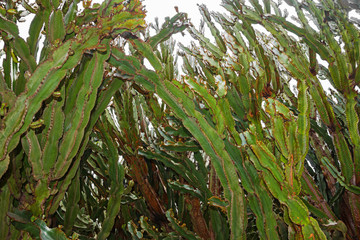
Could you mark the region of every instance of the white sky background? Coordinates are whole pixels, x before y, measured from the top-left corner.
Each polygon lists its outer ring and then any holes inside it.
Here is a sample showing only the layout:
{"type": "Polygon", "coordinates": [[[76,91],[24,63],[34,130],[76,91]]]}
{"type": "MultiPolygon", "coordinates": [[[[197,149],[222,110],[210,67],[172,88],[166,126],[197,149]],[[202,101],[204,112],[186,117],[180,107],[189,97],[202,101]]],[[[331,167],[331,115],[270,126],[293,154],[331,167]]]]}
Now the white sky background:
{"type": "MultiPolygon", "coordinates": [[[[175,7],[176,5],[180,12],[184,12],[188,14],[188,18],[190,18],[195,27],[198,28],[202,16],[201,15],[198,8],[198,5],[205,4],[210,12],[214,11],[217,12],[225,12],[225,9],[220,5],[222,1],[220,0],[144,0],[143,3],[147,12],[145,19],[147,23],[152,23],[156,17],[158,17],[160,25],[164,22],[165,17],[170,17],[170,18],[176,14],[175,7]]],[[[185,33],[184,37],[179,33],[175,35],[175,39],[179,42],[183,43],[186,47],[191,40],[189,34],[185,33]]],[[[209,35],[206,36],[209,37],[209,35]]]]}
{"type": "MultiPolygon", "coordinates": [[[[180,12],[184,12],[188,14],[188,18],[189,18],[196,28],[198,28],[202,17],[198,9],[198,5],[205,4],[210,12],[212,11],[219,12],[225,12],[225,9],[220,5],[223,0],[143,0],[143,4],[145,8],[146,12],[146,19],[147,24],[154,23],[157,16],[160,26],[164,23],[166,17],[173,17],[176,13],[175,6],[177,6],[180,12]]],[[[30,23],[35,15],[31,14],[27,17],[25,22],[19,23],[20,36],[25,39],[29,36],[28,32],[30,23]]],[[[173,36],[177,43],[181,42],[184,46],[188,46],[192,40],[189,34],[185,32],[185,36],[183,36],[179,33],[173,36]]],[[[211,39],[212,36],[207,28],[205,28],[206,36],[211,39]]],[[[92,3],[102,3],[104,0],[92,0],[92,3]]],[[[181,72],[181,58],[178,59],[179,64],[178,67],[181,72]]],[[[81,10],[82,4],[81,2],[77,5],[81,10]]],[[[3,46],[0,40],[0,50],[3,46]]]]}
{"type": "MultiPolygon", "coordinates": [[[[187,13],[188,17],[193,25],[198,29],[202,16],[199,11],[198,5],[202,4],[206,5],[207,9],[211,12],[213,11],[218,12],[225,12],[225,9],[220,5],[223,0],[143,0],[143,4],[145,8],[146,12],[146,19],[147,24],[154,23],[157,17],[160,27],[164,22],[166,17],[173,17],[176,13],[175,6],[178,7],[179,12],[187,13]]],[[[189,46],[191,41],[194,41],[185,29],[183,36],[180,32],[176,34],[171,37],[176,41],[176,47],[179,42],[185,46],[189,46]]],[[[182,58],[178,58],[177,62],[178,68],[180,75],[182,72],[182,58]]],[[[211,33],[206,26],[205,29],[205,36],[212,39],[211,33]]],[[[151,69],[151,65],[145,61],[146,66],[151,69]]],[[[151,35],[155,33],[150,31],[151,35]]]]}
{"type": "Polygon", "coordinates": [[[162,21],[166,16],[173,17],[176,13],[174,6],[178,7],[180,12],[188,13],[188,17],[192,19],[195,26],[199,24],[201,16],[198,10],[197,4],[205,4],[210,11],[219,11],[223,12],[224,8],[220,6],[222,0],[144,0],[143,3],[147,12],[146,20],[149,22],[153,22],[154,18],[157,17],[162,21]]]}
{"type": "MultiPolygon", "coordinates": [[[[143,4],[147,13],[145,20],[149,23],[154,22],[154,20],[157,16],[159,18],[159,22],[161,25],[164,21],[165,17],[171,17],[176,14],[175,7],[176,5],[180,12],[188,13],[188,16],[191,20],[194,25],[198,26],[200,22],[201,16],[197,4],[205,4],[210,11],[215,11],[224,12],[224,8],[220,6],[222,0],[143,0],[143,4]]],[[[27,28],[31,21],[32,20],[27,18],[25,23],[20,23],[20,35],[26,39],[28,35],[28,30],[27,28]]],[[[101,3],[103,0],[93,0],[92,3],[101,3]]],[[[81,1],[78,6],[80,7],[82,6],[81,1]]]]}
{"type": "MultiPolygon", "coordinates": [[[[196,28],[198,29],[202,15],[201,17],[198,7],[199,4],[205,4],[209,11],[212,12],[214,11],[229,14],[221,5],[222,0],[143,0],[143,4],[147,13],[145,19],[148,24],[154,23],[156,17],[158,18],[160,27],[165,20],[165,17],[173,17],[176,13],[175,6],[177,6],[179,11],[187,13],[188,17],[196,28]]],[[[185,46],[189,46],[190,42],[193,40],[185,30],[185,36],[183,36],[179,33],[173,36],[177,43],[181,42],[185,46]]],[[[28,34],[29,25],[33,16],[31,16],[31,19],[27,18],[25,23],[20,23],[20,35],[25,39],[27,38],[28,34]]],[[[205,36],[212,40],[211,34],[207,27],[205,27],[205,36]]],[[[178,68],[181,74],[182,59],[178,58],[178,68]]],[[[357,18],[360,18],[359,16],[360,14],[354,12],[352,15],[357,18]]],[[[289,10],[290,14],[294,14],[295,11],[290,8],[286,9],[289,10]]],[[[94,0],[91,2],[95,3],[96,2],[100,3],[104,0],[94,0]]],[[[0,41],[0,51],[2,47],[2,41],[0,41]]],[[[81,1],[78,6],[81,8],[82,6],[81,1]]],[[[0,56],[0,61],[5,56],[0,56]]],[[[326,90],[329,86],[324,86],[326,90]]]]}

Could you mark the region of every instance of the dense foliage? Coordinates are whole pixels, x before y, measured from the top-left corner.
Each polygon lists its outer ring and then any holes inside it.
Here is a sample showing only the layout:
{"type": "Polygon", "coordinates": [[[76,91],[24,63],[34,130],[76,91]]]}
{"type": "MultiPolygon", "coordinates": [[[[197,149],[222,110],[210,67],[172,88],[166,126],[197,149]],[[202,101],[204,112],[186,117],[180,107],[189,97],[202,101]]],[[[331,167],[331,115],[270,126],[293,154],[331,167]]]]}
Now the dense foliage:
{"type": "Polygon", "coordinates": [[[360,7],[352,2],[327,0],[321,2],[288,0],[283,4],[268,0],[243,2],[234,0],[222,0],[228,14],[210,13],[203,4],[199,8],[204,20],[199,29],[192,25],[185,13],[179,13],[159,26],[158,21],[151,25],[156,33],[152,37],[144,21],[145,14],[140,0],[106,0],[101,5],[83,1],[83,10],[78,10],[78,1],[56,1],[40,0],[34,4],[10,1],[0,4],[0,30],[4,51],[0,76],[0,102],[1,106],[0,141],[0,239],[280,239],[360,239],[360,137],[359,133],[360,27],[358,21],[349,19],[349,12],[360,7]],[[170,35],[186,30],[196,42],[189,46],[180,45],[178,54],[170,35]],[[27,40],[19,36],[18,23],[26,11],[33,16],[27,40]],[[178,56],[183,60],[181,75],[177,67],[178,56]],[[283,7],[294,10],[295,16],[289,17],[283,7]],[[323,81],[331,86],[331,90],[325,91],[323,81]],[[211,35],[206,37],[206,26],[211,35]]]}

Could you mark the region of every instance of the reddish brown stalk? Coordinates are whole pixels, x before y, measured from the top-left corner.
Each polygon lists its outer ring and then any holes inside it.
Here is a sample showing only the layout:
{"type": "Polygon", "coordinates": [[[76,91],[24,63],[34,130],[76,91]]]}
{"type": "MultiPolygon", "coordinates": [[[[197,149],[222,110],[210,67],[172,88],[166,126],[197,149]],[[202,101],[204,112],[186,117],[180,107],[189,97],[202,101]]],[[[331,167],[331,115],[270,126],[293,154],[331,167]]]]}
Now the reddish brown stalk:
{"type": "Polygon", "coordinates": [[[160,219],[160,222],[166,221],[165,216],[165,211],[163,206],[159,197],[150,184],[147,177],[148,175],[148,171],[146,163],[143,157],[139,156],[124,156],[125,160],[131,165],[131,171],[135,181],[139,186],[141,192],[152,213],[154,222],[158,222],[160,219]]]}
{"type": "Polygon", "coordinates": [[[193,225],[194,231],[203,239],[214,239],[210,237],[214,234],[210,234],[210,232],[201,211],[200,199],[189,196],[186,196],[185,200],[187,204],[190,211],[191,220],[193,225]]]}

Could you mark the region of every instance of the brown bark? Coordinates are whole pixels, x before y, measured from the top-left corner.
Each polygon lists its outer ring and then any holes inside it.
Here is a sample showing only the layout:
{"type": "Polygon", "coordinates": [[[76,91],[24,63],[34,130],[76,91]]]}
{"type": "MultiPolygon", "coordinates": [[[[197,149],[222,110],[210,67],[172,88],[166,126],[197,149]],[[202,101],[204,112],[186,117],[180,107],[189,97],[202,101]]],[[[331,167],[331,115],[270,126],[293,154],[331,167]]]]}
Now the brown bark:
{"type": "Polygon", "coordinates": [[[125,160],[130,164],[132,173],[134,180],[138,185],[141,192],[144,197],[147,204],[153,216],[150,216],[154,222],[159,222],[159,220],[161,224],[167,222],[165,215],[165,210],[161,201],[161,200],[156,192],[150,184],[148,180],[148,169],[145,161],[143,157],[139,156],[124,156],[125,160]]]}
{"type": "Polygon", "coordinates": [[[191,220],[193,225],[194,230],[198,236],[199,235],[202,239],[214,239],[210,237],[212,236],[211,235],[205,220],[202,214],[201,208],[200,201],[198,198],[194,198],[190,196],[186,196],[185,200],[188,205],[188,207],[190,211],[191,220]]]}

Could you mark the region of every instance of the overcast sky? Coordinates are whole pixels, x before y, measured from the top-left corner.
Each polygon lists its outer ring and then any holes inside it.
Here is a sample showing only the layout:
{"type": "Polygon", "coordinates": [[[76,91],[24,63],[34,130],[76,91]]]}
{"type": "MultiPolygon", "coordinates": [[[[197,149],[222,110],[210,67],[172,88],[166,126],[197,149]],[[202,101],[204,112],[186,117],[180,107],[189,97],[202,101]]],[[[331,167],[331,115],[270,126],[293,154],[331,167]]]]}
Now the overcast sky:
{"type": "MultiPolygon", "coordinates": [[[[158,17],[160,25],[164,22],[165,17],[171,17],[176,14],[175,7],[176,5],[180,12],[186,12],[194,25],[194,26],[198,27],[200,22],[201,16],[198,9],[198,4],[205,4],[210,11],[224,12],[224,8],[220,6],[221,0],[143,0],[143,4],[147,13],[146,18],[147,23],[154,22],[155,17],[158,17]]],[[[20,36],[25,39],[29,36],[28,32],[30,23],[35,15],[31,14],[26,17],[26,21],[18,23],[20,32],[20,36]]],[[[176,34],[175,38],[177,42],[182,42],[186,46],[189,44],[191,39],[189,35],[182,36],[181,34],[176,34]]],[[[104,0],[92,0],[92,3],[102,3],[104,0]]],[[[0,41],[0,50],[3,46],[3,41],[0,41]]],[[[82,6],[81,1],[78,5],[81,10],[82,6]]]]}
{"type": "Polygon", "coordinates": [[[198,10],[197,4],[205,4],[210,11],[223,11],[224,8],[220,6],[221,0],[144,0],[143,3],[147,12],[146,20],[149,22],[153,21],[155,17],[159,17],[159,20],[163,20],[167,16],[172,16],[176,14],[175,8],[173,7],[177,6],[181,12],[186,12],[193,21],[193,23],[197,25],[200,21],[200,14],[198,10]]]}
{"type": "MultiPolygon", "coordinates": [[[[225,12],[225,9],[220,5],[222,1],[220,0],[144,0],[143,3],[147,12],[147,15],[145,19],[148,23],[154,22],[154,18],[158,17],[160,25],[164,22],[165,17],[171,17],[176,14],[175,7],[176,5],[179,11],[187,13],[189,18],[197,29],[200,23],[201,15],[198,9],[198,4],[205,4],[210,12],[212,11],[219,12],[225,12]]],[[[186,33],[184,37],[180,34],[176,34],[174,37],[177,42],[181,42],[186,46],[190,43],[191,37],[186,33]]]]}
{"type": "MultiPolygon", "coordinates": [[[[200,22],[201,16],[198,9],[198,4],[205,4],[210,12],[212,11],[219,12],[227,12],[221,5],[222,0],[143,0],[143,4],[147,13],[146,19],[147,23],[155,22],[153,21],[157,16],[159,19],[159,23],[162,24],[165,17],[171,17],[176,14],[175,7],[176,6],[180,12],[184,12],[188,14],[188,18],[190,18],[195,27],[198,28],[200,22]]],[[[27,21],[20,24],[20,34],[25,40],[28,35],[28,30],[30,22],[28,18],[27,21]]],[[[188,33],[184,37],[180,34],[176,34],[174,37],[177,42],[182,42],[185,46],[189,45],[191,39],[188,33]]],[[[359,13],[355,13],[355,10],[353,14],[356,18],[360,18],[359,13]]],[[[96,2],[100,3],[104,0],[93,0],[92,3],[96,2]]],[[[211,34],[207,33],[206,36],[211,38],[211,34]]],[[[0,41],[0,50],[2,47],[2,41],[0,41]]],[[[78,4],[81,6],[81,3],[78,4]]],[[[28,15],[32,17],[34,16],[28,15]]]]}

